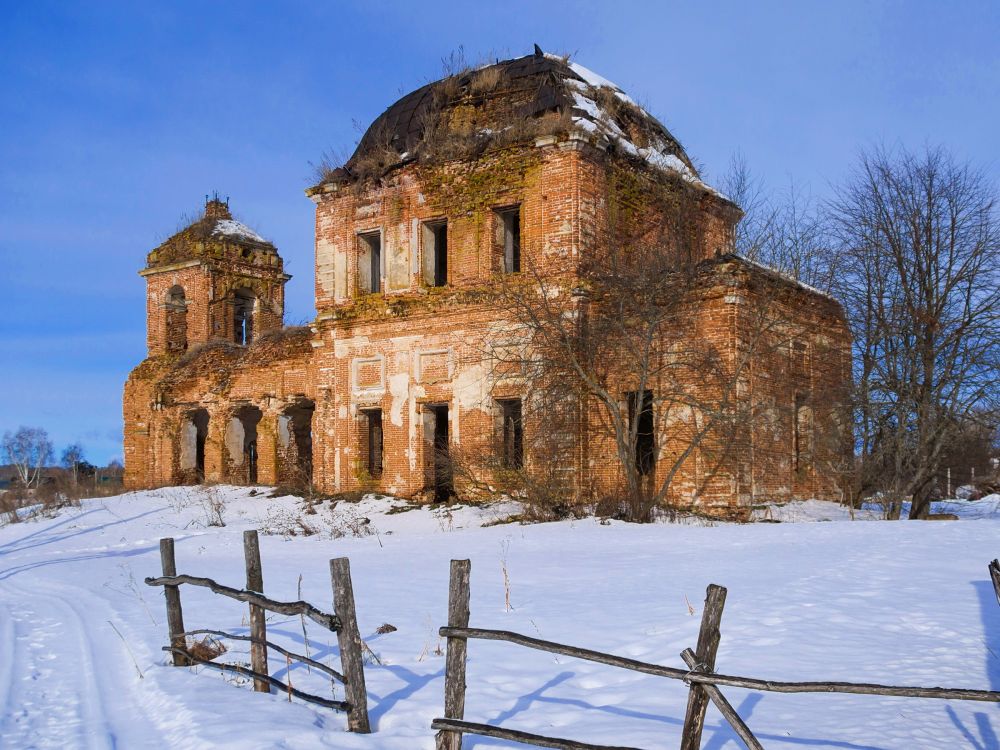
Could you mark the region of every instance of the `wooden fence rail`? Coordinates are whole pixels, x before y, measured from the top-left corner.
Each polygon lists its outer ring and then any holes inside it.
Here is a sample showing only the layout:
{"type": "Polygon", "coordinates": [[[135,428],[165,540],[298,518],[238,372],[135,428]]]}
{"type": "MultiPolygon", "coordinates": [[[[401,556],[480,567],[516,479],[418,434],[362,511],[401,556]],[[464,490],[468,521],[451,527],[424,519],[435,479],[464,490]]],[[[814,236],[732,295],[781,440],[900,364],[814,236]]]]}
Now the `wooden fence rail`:
{"type": "Polygon", "coordinates": [[[325,613],[306,601],[283,602],[268,598],[263,593],[263,578],[257,531],[245,531],[244,535],[247,589],[237,589],[222,585],[209,578],[177,574],[173,538],[160,539],[162,576],[145,578],[146,585],[164,587],[170,645],[162,649],[172,654],[174,666],[203,665],[224,671],[235,672],[252,678],[256,692],[270,692],[272,685],[303,700],[346,712],[348,717],[348,730],[367,734],[370,730],[360,634],[358,630],[349,562],[346,557],[329,560],[335,613],[325,613]],[[265,618],[266,611],[287,615],[301,615],[337,634],[341,663],[341,672],[310,658],[287,650],[267,640],[265,618]],[[180,594],[180,585],[206,587],[214,593],[249,604],[250,636],[245,636],[209,629],[185,631],[180,594]],[[323,671],[344,684],[345,701],[337,701],[301,691],[268,674],[267,648],[277,651],[288,659],[304,663],[323,671]],[[216,662],[193,655],[187,645],[187,637],[197,633],[250,642],[251,667],[216,662]]]}
{"type": "Polygon", "coordinates": [[[460,750],[463,732],[512,740],[526,744],[563,750],[636,750],[538,735],[464,720],[467,644],[470,639],[505,641],[516,645],[684,682],[689,685],[689,698],[682,735],[681,750],[700,749],[706,707],[709,701],[713,702],[749,750],[762,750],[762,746],[718,688],[727,686],[782,693],[837,693],[968,700],[1000,703],[1000,691],[929,687],[908,687],[834,681],[786,682],[714,673],[715,657],[721,635],[719,628],[727,589],[713,584],[708,587],[696,650],[686,649],[680,655],[688,669],[664,666],[544,640],[508,631],[468,627],[471,563],[467,560],[452,560],[451,565],[448,625],[439,629],[439,634],[447,639],[444,717],[432,720],[432,729],[437,730],[437,750],[460,750]]]}

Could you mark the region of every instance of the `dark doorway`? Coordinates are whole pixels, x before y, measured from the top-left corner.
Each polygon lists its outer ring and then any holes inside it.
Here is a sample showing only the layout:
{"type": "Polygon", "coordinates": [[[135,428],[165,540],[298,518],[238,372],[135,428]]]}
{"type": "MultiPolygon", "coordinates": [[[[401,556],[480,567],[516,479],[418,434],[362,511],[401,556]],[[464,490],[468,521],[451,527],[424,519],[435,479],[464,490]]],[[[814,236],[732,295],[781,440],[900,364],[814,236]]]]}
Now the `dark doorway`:
{"type": "Polygon", "coordinates": [[[653,394],[651,390],[642,391],[641,405],[638,392],[628,392],[629,422],[630,429],[634,428],[636,432],[634,455],[635,466],[640,476],[651,476],[655,466],[655,445],[653,399],[653,394]]]}
{"type": "Polygon", "coordinates": [[[257,428],[262,416],[261,410],[254,406],[243,406],[236,412],[236,416],[242,424],[243,430],[243,480],[249,484],[256,484],[258,480],[257,428]]]}
{"type": "Polygon", "coordinates": [[[247,473],[247,480],[248,484],[257,484],[257,443],[254,439],[247,444],[244,453],[244,457],[247,473]]]}
{"type": "Polygon", "coordinates": [[[449,410],[447,405],[442,404],[427,406],[427,418],[430,422],[431,442],[433,461],[432,469],[433,495],[436,502],[448,501],[454,494],[453,475],[449,449],[449,410]]]}
{"type": "Polygon", "coordinates": [[[502,399],[497,401],[501,422],[500,437],[501,467],[507,469],[519,469],[523,467],[523,438],[522,415],[522,403],[520,399],[502,399]]]}
{"type": "Polygon", "coordinates": [[[381,409],[368,409],[363,411],[366,425],[367,473],[373,480],[382,477],[383,467],[383,422],[381,409]]]}
{"type": "Polygon", "coordinates": [[[206,409],[198,409],[191,413],[189,417],[192,423],[195,427],[195,463],[196,479],[198,483],[203,483],[205,478],[205,449],[208,433],[209,415],[206,409]]]}
{"type": "Polygon", "coordinates": [[[286,421],[282,447],[284,451],[281,482],[298,487],[308,487],[312,481],[312,422],[315,411],[315,404],[312,400],[304,399],[288,407],[282,415],[286,421]]]}

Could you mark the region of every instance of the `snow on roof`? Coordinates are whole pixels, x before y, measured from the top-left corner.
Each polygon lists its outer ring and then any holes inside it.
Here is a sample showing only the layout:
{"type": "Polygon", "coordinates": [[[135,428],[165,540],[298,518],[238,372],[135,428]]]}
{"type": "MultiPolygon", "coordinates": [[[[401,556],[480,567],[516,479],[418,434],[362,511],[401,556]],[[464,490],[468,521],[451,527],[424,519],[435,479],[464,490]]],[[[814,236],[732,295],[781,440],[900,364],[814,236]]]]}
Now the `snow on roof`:
{"type": "MultiPolygon", "coordinates": [[[[667,142],[655,143],[647,147],[639,147],[618,125],[611,113],[607,112],[591,95],[593,89],[604,88],[610,89],[618,99],[634,107],[648,119],[655,119],[633,100],[619,86],[576,62],[567,62],[568,67],[583,81],[567,79],[565,83],[574,98],[574,108],[580,112],[571,118],[579,128],[593,135],[603,136],[627,152],[662,170],[675,172],[686,181],[725,199],[727,197],[706,183],[680,158],[673,152],[673,148],[667,142]]],[[[547,53],[551,59],[563,59],[547,53]]]]}
{"type": "MultiPolygon", "coordinates": [[[[530,119],[554,110],[561,112],[568,108],[573,129],[586,135],[600,147],[610,144],[660,170],[677,174],[688,183],[724,199],[724,195],[704,182],[679,143],[664,125],[627,95],[618,85],[567,57],[545,53],[536,47],[535,54],[483,65],[475,70],[497,69],[509,86],[537,92],[531,101],[522,101],[510,112],[504,109],[489,113],[477,133],[488,136],[511,128],[502,119],[530,119]]],[[[440,80],[426,85],[404,96],[389,107],[368,128],[351,158],[344,167],[334,171],[325,179],[336,180],[352,179],[352,167],[362,156],[384,146],[387,138],[402,162],[416,154],[425,135],[424,124],[428,115],[444,105],[437,101],[442,96],[445,104],[457,102],[460,96],[441,88],[440,80]]],[[[471,87],[474,79],[469,72],[457,76],[459,93],[471,87]]]]}
{"type": "Polygon", "coordinates": [[[579,82],[566,81],[571,87],[574,98],[574,107],[583,114],[573,116],[573,123],[585,131],[600,136],[602,135],[626,152],[638,157],[655,167],[677,173],[682,179],[717,196],[729,200],[725,195],[700,179],[690,167],[663,143],[645,147],[638,147],[628,135],[624,133],[610,115],[582,91],[579,82]]]}
{"type": "Polygon", "coordinates": [[[262,237],[245,225],[237,221],[230,219],[221,219],[216,221],[212,234],[217,236],[234,237],[242,239],[266,244],[267,240],[262,237]]]}
{"type": "Polygon", "coordinates": [[[801,281],[788,273],[767,265],[760,263],[740,254],[733,254],[742,261],[761,270],[775,275],[789,282],[806,291],[823,297],[839,303],[839,302],[831,293],[823,291],[801,281]]]}

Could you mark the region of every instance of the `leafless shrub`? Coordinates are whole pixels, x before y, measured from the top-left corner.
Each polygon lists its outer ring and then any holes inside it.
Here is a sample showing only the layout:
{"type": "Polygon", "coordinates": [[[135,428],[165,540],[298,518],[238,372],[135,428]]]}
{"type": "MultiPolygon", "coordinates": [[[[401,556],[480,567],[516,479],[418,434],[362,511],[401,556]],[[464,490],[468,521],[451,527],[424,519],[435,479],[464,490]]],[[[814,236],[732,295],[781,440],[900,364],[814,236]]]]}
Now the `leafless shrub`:
{"type": "Polygon", "coordinates": [[[333,504],[327,511],[326,515],[330,531],[331,538],[336,539],[346,537],[364,537],[378,534],[377,530],[371,523],[371,519],[364,516],[353,506],[338,504],[333,504]]]}
{"type": "Polygon", "coordinates": [[[251,346],[257,346],[311,335],[311,328],[307,325],[303,325],[289,326],[291,325],[266,331],[255,336],[251,346]]]}
{"type": "Polygon", "coordinates": [[[317,527],[305,519],[301,513],[294,510],[283,508],[273,508],[268,511],[261,525],[261,530],[264,534],[280,536],[286,539],[297,537],[313,536],[318,533],[317,527]]]}
{"type": "Polygon", "coordinates": [[[175,369],[182,369],[189,365],[205,353],[215,351],[228,352],[232,353],[241,351],[243,348],[234,342],[219,338],[215,338],[203,343],[193,345],[175,361],[174,365],[175,369]]]}
{"type": "Polygon", "coordinates": [[[473,75],[470,84],[470,91],[474,94],[478,95],[490,92],[497,88],[504,77],[503,70],[498,66],[490,66],[478,71],[473,75]]]}
{"type": "Polygon", "coordinates": [[[509,537],[501,541],[501,547],[500,562],[505,594],[505,611],[508,612],[512,611],[511,598],[510,596],[511,590],[510,578],[508,568],[508,556],[510,541],[509,537]]]}
{"type": "Polygon", "coordinates": [[[11,523],[15,523],[21,520],[17,511],[21,506],[20,500],[15,493],[5,489],[5,491],[0,491],[0,526],[11,523]]]}
{"type": "Polygon", "coordinates": [[[344,166],[350,158],[351,153],[342,149],[333,149],[322,152],[319,162],[309,164],[312,170],[312,184],[321,184],[328,181],[332,178],[334,172],[344,166]]]}
{"type": "Polygon", "coordinates": [[[365,663],[382,666],[383,662],[382,658],[362,639],[361,646],[362,644],[362,658],[365,663]]]}
{"type": "Polygon", "coordinates": [[[206,661],[210,661],[227,652],[228,650],[224,643],[210,635],[206,635],[201,639],[192,639],[187,646],[187,650],[192,656],[206,661]]]}
{"type": "MultiPolygon", "coordinates": [[[[572,466],[570,458],[572,446],[563,438],[568,432],[561,429],[559,415],[554,412],[545,416],[545,429],[525,431],[524,455],[529,458],[522,466],[511,466],[504,458],[497,433],[476,444],[470,439],[460,446],[452,446],[449,456],[459,494],[466,501],[476,502],[517,501],[522,511],[497,522],[502,523],[516,522],[539,523],[579,516],[584,510],[574,502],[574,481],[567,467],[572,466]]],[[[525,407],[524,419],[526,423],[537,422],[543,415],[533,411],[529,400],[525,407]]]]}
{"type": "Polygon", "coordinates": [[[446,56],[441,58],[443,76],[446,78],[459,78],[468,73],[471,69],[471,65],[466,59],[464,45],[459,45],[457,49],[453,50],[446,56]]]}
{"type": "Polygon", "coordinates": [[[212,486],[207,486],[203,489],[201,501],[205,516],[205,522],[208,527],[223,527],[226,525],[224,517],[224,512],[226,508],[226,500],[219,488],[212,486]]]}

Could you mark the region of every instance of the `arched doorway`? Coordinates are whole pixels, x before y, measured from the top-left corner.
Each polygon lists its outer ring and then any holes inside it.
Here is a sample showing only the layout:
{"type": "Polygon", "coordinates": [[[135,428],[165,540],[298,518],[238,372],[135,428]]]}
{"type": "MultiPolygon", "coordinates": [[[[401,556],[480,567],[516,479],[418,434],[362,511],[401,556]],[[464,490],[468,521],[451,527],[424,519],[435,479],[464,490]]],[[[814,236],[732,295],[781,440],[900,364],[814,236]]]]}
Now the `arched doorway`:
{"type": "Polygon", "coordinates": [[[188,412],[182,421],[180,435],[179,466],[182,476],[180,481],[198,483],[204,482],[205,472],[205,448],[208,434],[209,414],[206,409],[200,408],[188,412]]]}
{"type": "Polygon", "coordinates": [[[279,448],[280,452],[279,483],[297,487],[308,487],[312,482],[312,422],[315,411],[315,403],[308,399],[302,399],[287,407],[279,416],[278,429],[279,448]]]}
{"type": "Polygon", "coordinates": [[[258,475],[257,429],[262,417],[262,412],[257,406],[246,405],[237,409],[230,418],[226,431],[226,446],[228,450],[230,462],[230,480],[237,483],[256,484],[258,475]]]}

